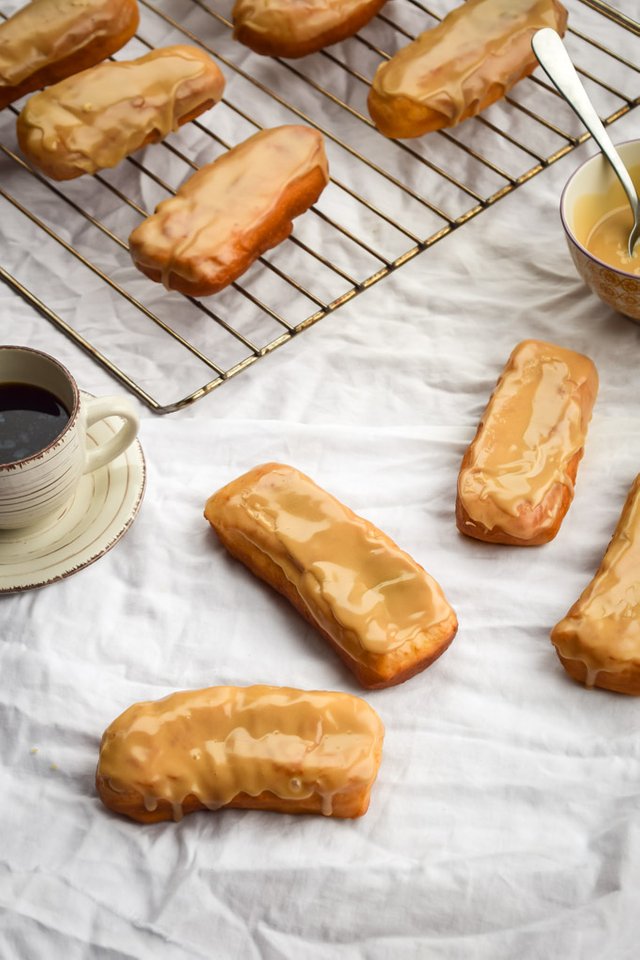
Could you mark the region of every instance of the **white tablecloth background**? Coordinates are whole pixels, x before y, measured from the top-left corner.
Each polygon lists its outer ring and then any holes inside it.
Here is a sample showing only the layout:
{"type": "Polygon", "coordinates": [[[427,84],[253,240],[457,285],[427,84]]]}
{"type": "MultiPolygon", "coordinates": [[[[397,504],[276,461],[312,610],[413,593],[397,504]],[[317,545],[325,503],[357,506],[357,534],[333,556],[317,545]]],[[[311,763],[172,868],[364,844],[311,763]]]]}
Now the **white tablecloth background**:
{"type": "MultiPolygon", "coordinates": [[[[122,542],[102,560],[62,583],[0,601],[0,956],[8,958],[264,958],[268,960],[432,960],[548,960],[624,960],[637,956],[640,937],[640,704],[632,699],[582,688],[566,679],[548,639],[549,628],[565,613],[598,565],[640,461],[640,328],[600,304],[577,279],[556,214],[559,192],[570,171],[594,149],[588,144],[392,276],[201,402],[178,414],[158,419],[141,407],[141,437],[148,465],[148,488],[140,515],[122,542]],[[452,647],[432,668],[398,688],[366,695],[387,725],[383,762],[367,816],[355,822],[232,811],[189,816],[180,823],[142,827],[106,812],[94,792],[93,779],[101,731],[130,703],[190,687],[260,682],[360,692],[339,661],[286,603],[224,554],[201,515],[206,496],[240,472],[269,459],[291,462],[389,533],[439,580],[459,615],[460,629],[452,647]],[[514,344],[526,337],[545,338],[589,354],[600,369],[601,386],[573,504],[556,542],[534,551],[478,544],[457,535],[453,514],[457,469],[496,378],[514,344]]],[[[82,387],[96,394],[120,392],[105,373],[8,290],[0,287],[0,342],[24,343],[53,353],[71,368],[82,387]]],[[[640,118],[635,113],[615,126],[617,141],[640,135],[640,118]]]]}

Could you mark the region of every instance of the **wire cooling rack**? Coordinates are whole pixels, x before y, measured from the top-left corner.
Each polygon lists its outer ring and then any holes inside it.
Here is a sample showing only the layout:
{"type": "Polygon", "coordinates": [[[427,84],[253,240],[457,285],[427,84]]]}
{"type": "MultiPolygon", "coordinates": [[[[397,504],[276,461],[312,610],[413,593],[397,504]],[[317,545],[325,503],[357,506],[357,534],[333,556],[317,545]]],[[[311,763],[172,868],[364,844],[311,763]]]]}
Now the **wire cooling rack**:
{"type": "MultiPolygon", "coordinates": [[[[48,181],[21,159],[15,141],[16,105],[0,113],[0,192],[9,215],[1,217],[17,255],[11,272],[0,266],[0,277],[157,413],[173,412],[199,399],[358,295],[509,194],[587,138],[573,114],[549,84],[537,74],[519,84],[503,101],[461,126],[402,143],[386,140],[372,127],[365,100],[376,66],[453,8],[452,0],[392,0],[356,37],[299,61],[258,57],[231,38],[231,0],[142,0],[139,34],[116,57],[131,58],[168,43],[194,43],[211,54],[228,81],[223,101],[212,111],[112,170],[60,185],[48,181]],[[215,297],[198,299],[167,291],[143,277],[131,266],[126,239],[134,226],[193,171],[263,127],[292,122],[311,124],[325,136],[332,175],[330,184],[312,210],[296,222],[293,236],[254,264],[240,280],[215,297]],[[61,272],[47,266],[54,262],[65,264],[61,272]]],[[[630,57],[640,26],[619,10],[599,0],[564,0],[570,15],[566,44],[606,126],[640,104],[640,68],[630,57]]]]}

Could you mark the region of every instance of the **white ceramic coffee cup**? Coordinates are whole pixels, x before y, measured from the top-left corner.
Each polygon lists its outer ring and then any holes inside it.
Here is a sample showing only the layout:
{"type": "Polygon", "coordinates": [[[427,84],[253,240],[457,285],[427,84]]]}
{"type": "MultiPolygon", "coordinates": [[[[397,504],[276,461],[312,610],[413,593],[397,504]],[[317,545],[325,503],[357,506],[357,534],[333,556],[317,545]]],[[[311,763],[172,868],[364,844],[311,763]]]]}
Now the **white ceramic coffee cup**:
{"type": "Polygon", "coordinates": [[[139,424],[137,415],[130,401],[123,397],[89,398],[81,394],[75,381],[66,368],[51,356],[24,346],[0,346],[0,383],[21,383],[42,388],[53,394],[64,406],[71,416],[60,434],[45,448],[24,459],[0,465],[0,529],[13,529],[25,527],[37,522],[62,507],[73,496],[82,476],[104,466],[123,453],[135,439],[139,424]],[[118,432],[104,443],[92,448],[87,443],[87,428],[96,422],[109,416],[120,416],[124,422],[118,432]]]}

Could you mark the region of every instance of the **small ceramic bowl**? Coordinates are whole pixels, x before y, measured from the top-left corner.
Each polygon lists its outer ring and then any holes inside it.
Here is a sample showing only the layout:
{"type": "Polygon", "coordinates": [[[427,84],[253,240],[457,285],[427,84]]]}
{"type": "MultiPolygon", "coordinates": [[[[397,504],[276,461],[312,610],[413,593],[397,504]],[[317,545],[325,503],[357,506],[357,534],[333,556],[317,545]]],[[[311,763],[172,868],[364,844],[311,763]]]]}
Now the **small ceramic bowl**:
{"type": "MultiPolygon", "coordinates": [[[[640,275],[629,272],[605,262],[597,257],[586,248],[586,241],[595,224],[609,211],[628,203],[622,188],[612,168],[602,154],[598,153],[582,164],[572,175],[565,186],[560,203],[560,213],[570,252],[579,274],[595,294],[608,305],[636,321],[640,321],[640,275]]],[[[640,139],[617,145],[617,148],[638,189],[640,185],[640,139]]]]}

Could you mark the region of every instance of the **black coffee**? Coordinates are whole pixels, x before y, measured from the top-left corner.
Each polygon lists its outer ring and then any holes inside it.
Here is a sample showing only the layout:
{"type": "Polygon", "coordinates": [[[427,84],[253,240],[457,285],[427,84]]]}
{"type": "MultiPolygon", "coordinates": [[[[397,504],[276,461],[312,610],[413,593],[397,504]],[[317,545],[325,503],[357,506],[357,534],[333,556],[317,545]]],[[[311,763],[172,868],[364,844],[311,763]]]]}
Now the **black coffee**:
{"type": "Polygon", "coordinates": [[[56,396],[42,388],[22,383],[0,383],[0,464],[5,464],[25,459],[49,446],[60,434],[69,420],[70,414],[56,396]]]}

